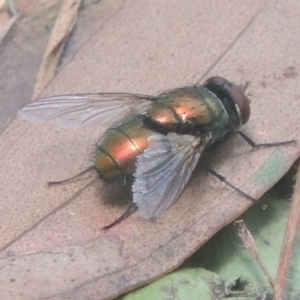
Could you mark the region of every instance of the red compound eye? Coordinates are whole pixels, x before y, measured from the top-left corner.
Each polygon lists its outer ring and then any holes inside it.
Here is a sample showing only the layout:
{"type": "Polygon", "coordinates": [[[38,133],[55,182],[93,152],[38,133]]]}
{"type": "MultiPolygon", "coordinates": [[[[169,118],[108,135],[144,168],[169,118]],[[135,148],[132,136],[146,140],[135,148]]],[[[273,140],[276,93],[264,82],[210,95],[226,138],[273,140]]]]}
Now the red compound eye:
{"type": "MultiPolygon", "coordinates": [[[[249,120],[250,114],[250,103],[243,90],[229,81],[222,77],[215,76],[206,80],[203,85],[213,92],[217,95],[219,96],[223,94],[228,97],[229,96],[232,101],[236,104],[239,111],[240,112],[236,112],[239,114],[241,123],[244,124],[249,120]]],[[[220,97],[221,99],[222,101],[222,97],[220,97]]]]}

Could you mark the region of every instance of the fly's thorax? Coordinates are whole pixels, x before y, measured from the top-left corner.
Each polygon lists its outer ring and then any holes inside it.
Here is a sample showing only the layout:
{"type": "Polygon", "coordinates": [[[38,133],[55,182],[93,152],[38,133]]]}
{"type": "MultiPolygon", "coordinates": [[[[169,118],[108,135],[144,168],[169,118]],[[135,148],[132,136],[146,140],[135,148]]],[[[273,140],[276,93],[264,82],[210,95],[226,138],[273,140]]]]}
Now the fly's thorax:
{"type": "Polygon", "coordinates": [[[148,138],[153,132],[149,129],[145,127],[143,123],[137,115],[133,115],[125,118],[118,125],[108,129],[100,141],[97,146],[95,157],[95,166],[103,179],[110,179],[134,174],[135,168],[136,157],[148,147],[148,138]]]}
{"type": "Polygon", "coordinates": [[[202,86],[191,86],[177,89],[161,95],[160,99],[149,108],[147,114],[150,119],[158,123],[168,130],[180,133],[189,134],[189,129],[192,132],[200,131],[204,134],[211,131],[218,130],[225,127],[228,121],[228,115],[222,103],[218,97],[202,86]],[[185,132],[180,132],[181,128],[186,128],[185,132]]]}

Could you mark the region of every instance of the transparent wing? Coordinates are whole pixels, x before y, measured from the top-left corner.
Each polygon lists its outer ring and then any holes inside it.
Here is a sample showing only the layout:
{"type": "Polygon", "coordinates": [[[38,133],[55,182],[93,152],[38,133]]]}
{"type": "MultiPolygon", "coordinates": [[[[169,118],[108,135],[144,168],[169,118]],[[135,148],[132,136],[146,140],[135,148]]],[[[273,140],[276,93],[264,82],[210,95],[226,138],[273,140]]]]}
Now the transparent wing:
{"type": "Polygon", "coordinates": [[[75,128],[97,124],[98,125],[106,125],[108,126],[117,120],[130,113],[143,112],[148,108],[152,101],[157,100],[157,97],[144,95],[140,95],[121,93],[101,93],[97,94],[79,94],[55,96],[41,99],[31,103],[19,111],[22,117],[34,123],[53,123],[61,127],[68,128],[75,128]]]}
{"type": "Polygon", "coordinates": [[[166,135],[167,136],[156,133],[148,138],[149,146],[142,154],[138,156],[136,166],[136,171],[134,175],[135,179],[133,186],[133,200],[137,205],[141,215],[147,219],[153,217],[162,213],[174,204],[179,197],[191,175],[199,159],[201,152],[196,149],[200,142],[200,138],[187,135],[180,135],[173,133],[166,135]]]}

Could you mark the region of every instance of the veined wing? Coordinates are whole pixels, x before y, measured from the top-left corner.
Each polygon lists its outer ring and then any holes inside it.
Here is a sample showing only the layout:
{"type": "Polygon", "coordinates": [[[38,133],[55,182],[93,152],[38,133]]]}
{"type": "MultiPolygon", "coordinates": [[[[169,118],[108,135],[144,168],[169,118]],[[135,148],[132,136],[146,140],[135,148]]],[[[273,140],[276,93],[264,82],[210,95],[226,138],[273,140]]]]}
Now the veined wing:
{"type": "Polygon", "coordinates": [[[147,110],[152,101],[157,100],[157,97],[153,96],[121,93],[99,93],[97,94],[79,94],[55,96],[41,99],[33,102],[21,109],[20,113],[22,117],[34,123],[53,123],[61,127],[68,128],[75,128],[92,125],[104,125],[108,126],[117,120],[130,113],[141,113],[147,110]]]}
{"type": "Polygon", "coordinates": [[[149,146],[137,159],[135,176],[135,181],[133,185],[133,200],[137,205],[141,215],[147,219],[153,217],[162,213],[174,204],[179,197],[190,177],[200,157],[201,150],[197,148],[200,142],[200,138],[188,135],[179,135],[175,133],[170,133],[166,135],[156,133],[148,138],[149,146]]]}

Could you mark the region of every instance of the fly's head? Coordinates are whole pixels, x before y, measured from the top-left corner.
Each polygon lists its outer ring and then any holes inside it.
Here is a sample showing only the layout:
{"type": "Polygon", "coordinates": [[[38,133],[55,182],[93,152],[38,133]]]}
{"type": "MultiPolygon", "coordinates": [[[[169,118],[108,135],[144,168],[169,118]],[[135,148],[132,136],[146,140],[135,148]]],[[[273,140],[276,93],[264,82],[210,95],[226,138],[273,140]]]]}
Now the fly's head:
{"type": "Polygon", "coordinates": [[[250,102],[242,89],[222,77],[215,76],[208,79],[204,82],[203,86],[215,94],[222,102],[226,110],[229,115],[229,124],[232,130],[238,128],[247,122],[250,116],[250,102]]]}

